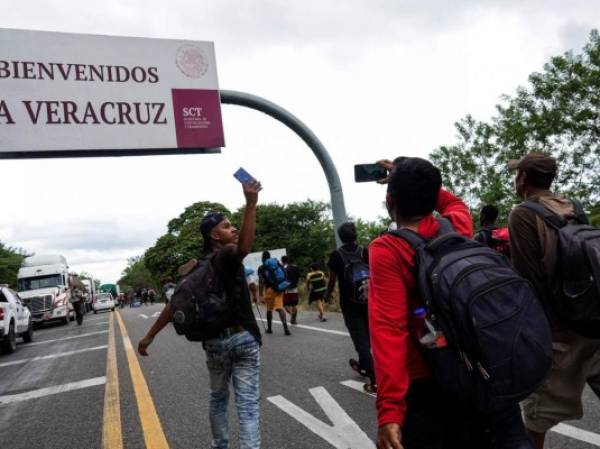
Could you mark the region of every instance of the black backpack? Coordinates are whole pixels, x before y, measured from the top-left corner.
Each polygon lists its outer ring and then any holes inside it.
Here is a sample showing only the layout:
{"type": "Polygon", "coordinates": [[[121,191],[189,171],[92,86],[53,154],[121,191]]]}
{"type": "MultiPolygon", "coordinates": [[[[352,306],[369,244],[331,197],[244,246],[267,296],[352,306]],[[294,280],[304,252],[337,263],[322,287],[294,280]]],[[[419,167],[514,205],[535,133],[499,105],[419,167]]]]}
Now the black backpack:
{"type": "Polygon", "coordinates": [[[191,272],[183,279],[177,285],[170,301],[170,306],[172,310],[172,321],[177,334],[184,335],[189,341],[203,341],[214,336],[225,329],[231,323],[232,309],[226,289],[216,273],[213,266],[214,256],[200,259],[191,272]]]}
{"type": "Polygon", "coordinates": [[[369,268],[368,264],[363,259],[363,248],[359,246],[355,251],[348,251],[341,247],[337,249],[343,263],[344,269],[344,285],[350,293],[349,301],[359,304],[367,304],[368,298],[369,268]]]}
{"type": "Polygon", "coordinates": [[[576,214],[572,222],[554,213],[537,202],[527,201],[519,206],[530,209],[543,219],[547,225],[558,234],[558,266],[556,287],[547,299],[558,318],[562,323],[575,332],[589,338],[600,338],[600,230],[588,224],[586,215],[580,203],[572,201],[576,214]]]}
{"type": "Polygon", "coordinates": [[[427,319],[444,334],[448,343],[446,347],[431,349],[423,348],[422,352],[434,376],[442,387],[469,403],[482,413],[500,411],[529,396],[543,381],[552,361],[551,331],[542,306],[529,282],[515,273],[505,256],[490,248],[455,232],[448,220],[440,219],[440,233],[429,241],[414,231],[405,229],[388,232],[407,241],[416,251],[416,279],[420,295],[427,310],[427,319]]]}

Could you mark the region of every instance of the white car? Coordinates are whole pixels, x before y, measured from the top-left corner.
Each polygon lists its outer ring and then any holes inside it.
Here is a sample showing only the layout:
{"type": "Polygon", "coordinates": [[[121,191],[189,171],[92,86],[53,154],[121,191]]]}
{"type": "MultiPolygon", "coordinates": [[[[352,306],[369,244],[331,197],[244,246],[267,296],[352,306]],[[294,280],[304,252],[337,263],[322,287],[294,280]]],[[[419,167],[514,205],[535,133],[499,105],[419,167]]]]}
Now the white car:
{"type": "Polygon", "coordinates": [[[110,293],[98,293],[93,301],[92,308],[95,314],[99,311],[106,310],[110,310],[115,311],[115,301],[110,293]]]}
{"type": "Polygon", "coordinates": [[[16,340],[17,337],[22,337],[25,342],[31,342],[33,338],[33,323],[30,311],[22,302],[17,293],[4,285],[0,285],[0,343],[3,351],[7,353],[11,353],[15,351],[17,347],[16,340]]]}

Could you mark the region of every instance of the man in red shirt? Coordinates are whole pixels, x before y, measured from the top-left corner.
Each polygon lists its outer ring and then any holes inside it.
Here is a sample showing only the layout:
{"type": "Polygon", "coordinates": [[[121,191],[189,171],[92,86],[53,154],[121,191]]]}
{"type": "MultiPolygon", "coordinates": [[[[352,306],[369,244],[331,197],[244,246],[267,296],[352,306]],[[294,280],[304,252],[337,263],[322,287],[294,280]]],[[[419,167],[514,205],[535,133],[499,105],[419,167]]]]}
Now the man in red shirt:
{"type": "MultiPolygon", "coordinates": [[[[415,252],[407,241],[390,234],[384,234],[372,242],[369,248],[370,276],[368,309],[372,349],[378,386],[377,405],[379,430],[377,449],[449,448],[476,449],[495,447],[525,448],[529,447],[517,406],[501,419],[503,423],[501,433],[510,436],[512,442],[521,439],[526,441],[508,446],[491,444],[486,433],[487,421],[468,407],[451,397],[430,378],[430,373],[420,352],[415,327],[414,310],[421,306],[414,274],[415,252]]],[[[387,208],[398,229],[407,228],[429,238],[436,236],[439,230],[439,223],[432,214],[434,210],[451,222],[456,232],[469,237],[473,234],[472,220],[468,208],[460,199],[441,188],[441,176],[439,170],[426,160],[415,158],[399,158],[393,163],[386,161],[381,164],[391,171],[386,199],[387,208]]]]}

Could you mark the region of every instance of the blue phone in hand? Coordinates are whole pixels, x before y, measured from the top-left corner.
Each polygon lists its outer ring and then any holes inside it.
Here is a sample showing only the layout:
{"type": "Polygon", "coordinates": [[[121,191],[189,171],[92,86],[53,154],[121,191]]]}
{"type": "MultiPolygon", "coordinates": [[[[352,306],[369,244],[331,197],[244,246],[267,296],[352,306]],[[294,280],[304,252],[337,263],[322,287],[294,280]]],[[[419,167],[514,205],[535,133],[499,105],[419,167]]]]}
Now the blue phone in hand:
{"type": "Polygon", "coordinates": [[[244,168],[240,167],[233,175],[240,183],[245,184],[256,181],[255,180],[255,178],[250,175],[244,168]]]}

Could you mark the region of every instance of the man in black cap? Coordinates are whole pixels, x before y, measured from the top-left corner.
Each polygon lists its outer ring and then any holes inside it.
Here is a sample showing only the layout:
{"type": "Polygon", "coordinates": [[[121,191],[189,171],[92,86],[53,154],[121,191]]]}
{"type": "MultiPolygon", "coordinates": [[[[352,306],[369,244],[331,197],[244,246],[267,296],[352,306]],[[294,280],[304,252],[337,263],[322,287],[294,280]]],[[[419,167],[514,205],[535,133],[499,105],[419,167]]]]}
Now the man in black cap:
{"type": "MultiPolygon", "coordinates": [[[[582,394],[586,382],[600,396],[600,340],[587,338],[577,334],[563,325],[552,306],[557,290],[556,280],[560,278],[558,260],[558,234],[533,209],[521,206],[514,208],[509,217],[509,225],[512,261],[516,270],[533,284],[542,302],[552,327],[553,345],[553,363],[547,379],[539,389],[522,403],[525,422],[536,449],[543,449],[546,432],[560,422],[582,417],[582,394]]],[[[520,159],[509,161],[508,167],[517,171],[515,182],[516,193],[523,200],[538,203],[548,210],[566,220],[574,219],[576,215],[574,204],[563,196],[551,192],[550,188],[558,169],[556,159],[542,153],[533,152],[520,159]]]]}
{"type": "MultiPolygon", "coordinates": [[[[256,206],[261,185],[256,180],[242,185],[246,201],[242,224],[240,232],[222,213],[210,212],[201,221],[200,228],[204,241],[204,257],[211,257],[214,269],[224,286],[232,306],[231,323],[218,334],[203,341],[210,378],[210,399],[209,416],[213,439],[211,448],[216,449],[229,449],[227,406],[229,397],[229,384],[233,383],[235,393],[239,427],[240,448],[253,449],[260,449],[259,408],[260,391],[259,387],[260,347],[261,339],[260,332],[254,316],[242,261],[251,250],[255,235],[256,223],[256,206]]],[[[147,349],[158,332],[172,320],[171,302],[169,302],[148,333],[139,343],[138,352],[142,355],[148,355],[147,349]]]]}

